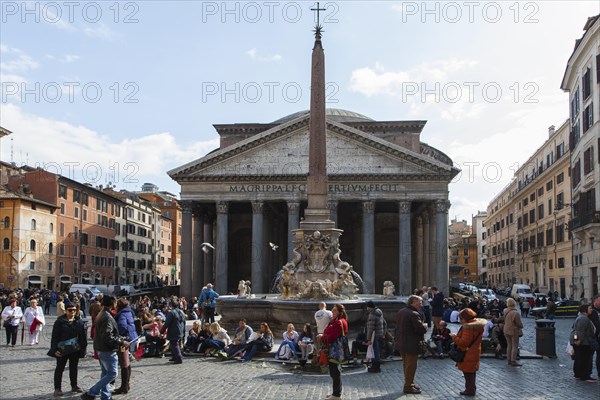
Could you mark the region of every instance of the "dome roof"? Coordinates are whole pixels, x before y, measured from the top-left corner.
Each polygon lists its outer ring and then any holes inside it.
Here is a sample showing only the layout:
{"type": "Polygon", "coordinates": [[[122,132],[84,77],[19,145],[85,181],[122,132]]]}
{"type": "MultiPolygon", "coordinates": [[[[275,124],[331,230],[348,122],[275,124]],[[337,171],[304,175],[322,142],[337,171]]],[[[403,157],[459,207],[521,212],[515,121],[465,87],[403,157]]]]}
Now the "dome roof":
{"type": "MultiPolygon", "coordinates": [[[[340,123],[349,122],[357,122],[372,121],[374,120],[363,115],[352,111],[342,109],[328,108],[326,110],[326,116],[330,119],[340,123]]],[[[277,120],[272,123],[276,124],[280,124],[288,122],[295,119],[309,114],[310,110],[304,110],[286,116],[277,120]]]]}

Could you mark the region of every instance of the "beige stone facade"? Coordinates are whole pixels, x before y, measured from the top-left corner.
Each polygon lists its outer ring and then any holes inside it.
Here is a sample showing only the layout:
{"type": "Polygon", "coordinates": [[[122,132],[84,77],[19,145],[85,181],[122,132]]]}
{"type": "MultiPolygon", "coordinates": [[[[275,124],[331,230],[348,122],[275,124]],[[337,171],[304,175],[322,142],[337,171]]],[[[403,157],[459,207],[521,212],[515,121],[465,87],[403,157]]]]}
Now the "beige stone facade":
{"type": "MultiPolygon", "coordinates": [[[[350,111],[327,109],[327,133],[328,203],[331,218],[344,232],[340,240],[343,257],[364,278],[368,292],[381,292],[384,281],[392,280],[398,289],[404,285],[409,289],[425,284],[448,288],[447,236],[448,184],[457,171],[449,157],[419,140],[425,121],[376,121],[350,111]]],[[[196,294],[201,285],[213,281],[221,292],[235,292],[239,279],[251,280],[253,292],[269,292],[273,278],[286,262],[292,259],[293,239],[290,232],[297,227],[306,207],[306,187],[308,167],[308,112],[302,112],[268,124],[236,124],[216,126],[222,140],[221,147],[202,158],[170,171],[169,175],[180,184],[183,213],[182,236],[182,291],[183,295],[196,294]],[[198,246],[202,241],[214,244],[215,252],[203,253],[198,246]],[[269,241],[279,246],[275,251],[269,245],[269,241]]]]}
{"type": "Polygon", "coordinates": [[[569,284],[573,286],[570,292],[575,298],[585,298],[589,300],[593,295],[599,293],[600,275],[600,247],[598,243],[600,239],[600,93],[600,15],[588,19],[584,27],[584,35],[576,41],[576,45],[567,65],[561,88],[569,93],[570,134],[572,193],[572,218],[570,222],[570,228],[573,235],[573,260],[566,260],[575,267],[569,284]]]}

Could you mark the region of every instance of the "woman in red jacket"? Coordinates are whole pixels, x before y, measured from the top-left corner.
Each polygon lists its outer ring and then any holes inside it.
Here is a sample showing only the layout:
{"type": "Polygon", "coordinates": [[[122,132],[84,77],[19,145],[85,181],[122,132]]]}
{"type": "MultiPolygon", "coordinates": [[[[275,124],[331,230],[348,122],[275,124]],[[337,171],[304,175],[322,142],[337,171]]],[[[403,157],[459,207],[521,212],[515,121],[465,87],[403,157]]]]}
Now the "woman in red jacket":
{"type": "Polygon", "coordinates": [[[463,361],[456,364],[458,369],[464,372],[465,384],[465,390],[460,392],[461,395],[468,396],[475,396],[476,390],[476,373],[479,368],[480,360],[481,345],[484,328],[487,322],[485,319],[476,318],[477,314],[470,308],[466,308],[459,312],[460,321],[462,326],[458,333],[451,335],[453,341],[459,349],[467,352],[463,361]]]}
{"type": "MultiPolygon", "coordinates": [[[[332,315],[333,317],[320,337],[326,349],[338,338],[347,334],[348,330],[347,315],[344,306],[340,304],[335,304],[332,309],[332,315]]],[[[341,368],[340,364],[333,363],[329,362],[329,372],[333,382],[333,393],[325,398],[328,400],[337,400],[341,399],[342,386],[341,375],[341,368]]]]}

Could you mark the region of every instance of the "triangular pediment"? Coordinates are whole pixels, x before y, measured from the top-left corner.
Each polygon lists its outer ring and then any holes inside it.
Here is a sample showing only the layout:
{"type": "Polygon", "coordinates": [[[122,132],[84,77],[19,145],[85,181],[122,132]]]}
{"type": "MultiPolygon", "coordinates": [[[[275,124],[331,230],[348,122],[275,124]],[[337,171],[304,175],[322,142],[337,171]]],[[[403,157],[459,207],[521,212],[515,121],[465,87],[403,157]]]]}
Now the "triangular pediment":
{"type": "MultiPolygon", "coordinates": [[[[287,177],[304,177],[308,174],[309,116],[305,116],[281,125],[230,146],[213,152],[208,155],[169,172],[170,177],[178,181],[225,179],[240,179],[240,180],[287,177]]],[[[359,176],[388,176],[393,177],[410,176],[444,180],[452,174],[452,166],[437,160],[427,155],[417,153],[346,125],[327,120],[327,161],[329,178],[359,176]]]]}

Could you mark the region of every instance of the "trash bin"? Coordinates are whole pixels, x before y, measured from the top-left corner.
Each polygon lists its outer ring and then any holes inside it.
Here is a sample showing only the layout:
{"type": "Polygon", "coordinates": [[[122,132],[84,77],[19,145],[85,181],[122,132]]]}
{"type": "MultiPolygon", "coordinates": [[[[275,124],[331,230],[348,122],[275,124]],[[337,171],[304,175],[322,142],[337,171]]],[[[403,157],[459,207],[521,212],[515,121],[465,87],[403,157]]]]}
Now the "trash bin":
{"type": "Polygon", "coordinates": [[[540,319],[535,321],[536,323],[536,354],[552,358],[556,358],[555,337],[555,321],[547,319],[540,319]]]}

